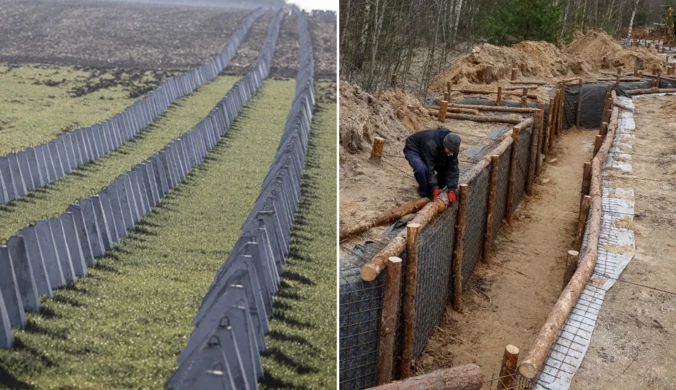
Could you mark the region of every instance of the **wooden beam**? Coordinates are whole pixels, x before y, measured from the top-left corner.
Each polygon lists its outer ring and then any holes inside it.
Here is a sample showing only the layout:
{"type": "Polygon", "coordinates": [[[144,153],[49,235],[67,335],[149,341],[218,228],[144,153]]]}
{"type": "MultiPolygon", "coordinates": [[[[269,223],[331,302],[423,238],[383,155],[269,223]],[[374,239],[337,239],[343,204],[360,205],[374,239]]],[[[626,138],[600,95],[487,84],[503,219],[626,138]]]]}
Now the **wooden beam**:
{"type": "Polygon", "coordinates": [[[446,118],[450,119],[463,120],[467,120],[477,122],[500,123],[518,124],[518,123],[522,122],[522,119],[513,118],[509,118],[490,116],[483,116],[451,113],[446,115],[446,118]]]}
{"type": "Polygon", "coordinates": [[[375,217],[362,221],[353,226],[340,228],[339,239],[342,241],[356,235],[364,232],[373,227],[392,223],[408,214],[416,212],[430,202],[430,198],[420,198],[413,201],[407,202],[399,206],[389,209],[375,217]]]}
{"type": "Polygon", "coordinates": [[[676,93],[676,88],[651,88],[647,89],[638,89],[625,91],[627,94],[632,96],[637,95],[647,94],[666,93],[676,93]]]}
{"type": "Polygon", "coordinates": [[[547,127],[544,133],[544,147],[545,161],[546,161],[550,151],[551,147],[551,130],[553,121],[554,99],[550,98],[549,101],[549,113],[547,127]]]}
{"type": "Polygon", "coordinates": [[[372,161],[379,162],[381,159],[384,146],[385,139],[381,137],[375,137],[372,149],[372,153],[370,159],[372,161]]]}
{"type": "Polygon", "coordinates": [[[497,93],[496,106],[500,106],[501,105],[502,97],[502,88],[503,87],[499,86],[497,88],[497,93]]]}
{"type": "Polygon", "coordinates": [[[517,367],[519,352],[519,348],[510,344],[505,347],[497,386],[497,390],[512,390],[514,385],[517,367]]]}
{"type": "Polygon", "coordinates": [[[528,107],[528,108],[505,106],[494,106],[480,105],[464,104],[452,103],[448,106],[450,107],[475,109],[479,111],[500,112],[504,112],[526,114],[533,114],[538,111],[538,108],[528,107]]]}
{"type": "Polygon", "coordinates": [[[415,327],[415,315],[416,311],[415,304],[415,300],[418,270],[418,252],[419,234],[421,225],[417,223],[407,223],[407,241],[406,260],[404,284],[404,296],[402,316],[402,350],[400,372],[401,378],[405,379],[411,376],[411,368],[415,327]]]}
{"type": "Polygon", "coordinates": [[[510,167],[508,188],[507,199],[507,208],[505,217],[509,221],[513,213],[513,206],[515,193],[515,183],[516,173],[518,166],[517,162],[518,158],[518,149],[520,134],[520,130],[517,126],[512,129],[512,137],[514,140],[511,152],[510,167]]]}
{"type": "Polygon", "coordinates": [[[443,122],[446,120],[448,102],[444,100],[440,102],[440,108],[438,114],[438,121],[443,122]]]}
{"type": "Polygon", "coordinates": [[[467,184],[461,184],[459,187],[459,204],[457,216],[457,227],[455,235],[455,242],[452,263],[453,292],[452,297],[452,306],[455,311],[462,311],[462,306],[461,300],[463,279],[462,278],[462,262],[464,254],[464,239],[466,227],[468,196],[469,189],[467,184]]]}
{"type": "Polygon", "coordinates": [[[591,195],[584,195],[582,203],[580,207],[578,219],[577,231],[576,238],[576,247],[578,248],[581,246],[584,236],[585,229],[587,220],[589,213],[589,209],[591,202],[591,195]]]}
{"type": "Polygon", "coordinates": [[[569,250],[567,253],[565,269],[563,281],[563,289],[567,286],[569,282],[572,278],[577,268],[578,264],[579,256],[579,252],[574,250],[569,250]]]}
{"type": "MultiPolygon", "coordinates": [[[[471,89],[458,89],[454,92],[459,92],[465,94],[483,94],[488,95],[495,94],[498,92],[494,91],[479,90],[471,89]]],[[[503,96],[511,96],[522,97],[524,94],[517,92],[503,92],[503,96]]],[[[537,99],[537,94],[533,93],[529,93],[525,96],[530,99],[537,99]]]]}
{"type": "Polygon", "coordinates": [[[495,204],[496,200],[499,171],[499,155],[491,155],[491,166],[489,186],[489,195],[488,199],[486,223],[484,238],[484,254],[483,258],[486,262],[490,255],[492,249],[492,245],[495,204]]]}
{"type": "Polygon", "coordinates": [[[541,110],[540,112],[536,113],[535,118],[534,124],[531,133],[531,143],[529,151],[528,170],[526,186],[526,192],[528,195],[532,195],[532,191],[535,178],[536,166],[536,161],[538,158],[538,138],[537,131],[543,118],[543,114],[541,110]]]}
{"type": "Polygon", "coordinates": [[[393,375],[393,368],[395,349],[395,334],[398,324],[400,304],[400,297],[402,270],[402,259],[398,257],[389,257],[388,274],[383,293],[383,306],[381,318],[380,332],[378,348],[377,379],[377,383],[380,385],[391,382],[393,375]]]}
{"type": "Polygon", "coordinates": [[[480,368],[475,364],[464,365],[437,370],[430,373],[400,381],[372,388],[372,390],[417,390],[421,389],[432,390],[480,390],[483,385],[480,368]]]}

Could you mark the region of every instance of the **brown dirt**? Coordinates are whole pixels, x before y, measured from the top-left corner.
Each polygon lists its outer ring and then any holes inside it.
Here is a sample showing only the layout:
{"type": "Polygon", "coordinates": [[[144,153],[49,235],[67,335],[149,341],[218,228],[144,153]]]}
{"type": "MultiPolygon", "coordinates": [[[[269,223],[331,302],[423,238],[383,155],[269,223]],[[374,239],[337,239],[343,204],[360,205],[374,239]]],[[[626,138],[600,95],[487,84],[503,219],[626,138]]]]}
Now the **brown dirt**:
{"type": "Polygon", "coordinates": [[[270,68],[270,77],[295,77],[298,69],[298,60],[299,50],[297,17],[294,13],[290,15],[287,13],[281,23],[278,39],[275,47],[275,51],[270,68]]]}
{"type": "Polygon", "coordinates": [[[676,186],[673,158],[676,154],[676,122],[664,120],[665,114],[660,115],[664,106],[676,106],[676,96],[635,98],[636,138],[633,142],[632,172],[619,181],[622,187],[633,187],[636,196],[634,227],[627,226],[635,231],[636,254],[618,281],[607,294],[593,335],[591,344],[580,369],[573,379],[572,388],[585,390],[600,389],[673,389],[676,382],[676,350],[676,292],[674,288],[676,275],[676,236],[672,233],[676,227],[676,201],[673,196],[676,186]]]}
{"type": "Polygon", "coordinates": [[[462,297],[464,308],[462,314],[448,309],[441,324],[431,338],[417,366],[418,373],[428,372],[445,367],[473,362],[481,366],[485,380],[499,372],[502,355],[506,344],[514,344],[523,351],[527,350],[561,292],[566,252],[571,249],[576,226],[582,163],[590,158],[596,132],[588,130],[572,130],[565,132],[557,142],[552,157],[557,159],[555,163],[547,165],[534,188],[534,196],[525,198],[509,225],[503,225],[498,234],[493,253],[487,262],[480,262],[462,297]]]}
{"type": "Polygon", "coordinates": [[[224,72],[231,75],[246,75],[249,71],[256,60],[264,42],[273,16],[273,12],[268,12],[261,16],[251,27],[248,33],[240,45],[234,57],[224,72]]]}
{"type": "Polygon", "coordinates": [[[485,84],[486,67],[493,66],[494,85],[510,80],[511,68],[517,68],[518,81],[533,80],[554,81],[569,77],[579,76],[585,79],[595,79],[602,76],[601,71],[614,71],[615,68],[601,69],[602,57],[606,56],[611,67],[620,67],[625,71],[633,71],[636,57],[644,61],[644,68],[651,72],[654,66],[666,72],[665,58],[658,56],[656,49],[634,48],[625,48],[605,32],[592,31],[579,37],[561,50],[548,42],[534,41],[524,41],[509,47],[504,47],[487,44],[474,47],[471,53],[461,57],[448,68],[436,76],[431,83],[430,90],[437,93],[443,93],[447,81],[451,81],[455,86],[462,87],[478,84],[485,84]],[[576,67],[579,60],[581,68],[576,67]]]}
{"type": "Polygon", "coordinates": [[[324,11],[314,11],[308,18],[312,39],[315,64],[315,78],[324,78],[335,79],[337,71],[337,19],[335,13],[324,11]]]}
{"type": "MultiPolygon", "coordinates": [[[[421,130],[441,127],[440,123],[429,116],[429,111],[412,95],[407,95],[399,91],[385,91],[373,96],[344,81],[340,85],[340,224],[349,226],[367,218],[373,217],[387,210],[417,198],[417,186],[410,167],[402,153],[407,135],[421,130]],[[382,161],[378,164],[369,161],[374,136],[386,138],[382,161]]],[[[499,141],[486,138],[495,127],[506,128],[505,124],[479,123],[470,121],[448,120],[442,125],[459,134],[462,138],[460,161],[461,167],[471,165],[477,158],[466,153],[473,147],[488,148],[499,141]]],[[[363,242],[366,239],[377,239],[385,228],[375,228],[343,244],[342,248],[348,251],[352,244],[363,242]]]]}

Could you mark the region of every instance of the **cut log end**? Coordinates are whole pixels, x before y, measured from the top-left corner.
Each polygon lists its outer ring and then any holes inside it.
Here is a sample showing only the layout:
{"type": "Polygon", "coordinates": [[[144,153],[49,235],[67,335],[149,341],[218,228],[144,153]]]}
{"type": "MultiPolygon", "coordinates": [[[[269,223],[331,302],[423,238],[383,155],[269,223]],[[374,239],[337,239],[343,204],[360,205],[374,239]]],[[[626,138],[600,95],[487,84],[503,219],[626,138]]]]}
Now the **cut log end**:
{"type": "Polygon", "coordinates": [[[380,267],[377,266],[369,263],[369,264],[364,265],[361,269],[360,273],[362,280],[367,281],[373,281],[378,276],[381,271],[380,267]]]}
{"type": "Polygon", "coordinates": [[[518,355],[520,351],[518,347],[514,345],[510,344],[506,346],[506,351],[512,355],[518,355]]]}
{"type": "Polygon", "coordinates": [[[532,379],[536,377],[537,371],[535,367],[532,363],[526,362],[522,362],[520,366],[519,367],[519,373],[523,376],[529,379],[532,379]]]}
{"type": "Polygon", "coordinates": [[[388,260],[391,263],[401,263],[402,261],[403,260],[399,257],[391,256],[393,257],[389,257],[388,260]]]}

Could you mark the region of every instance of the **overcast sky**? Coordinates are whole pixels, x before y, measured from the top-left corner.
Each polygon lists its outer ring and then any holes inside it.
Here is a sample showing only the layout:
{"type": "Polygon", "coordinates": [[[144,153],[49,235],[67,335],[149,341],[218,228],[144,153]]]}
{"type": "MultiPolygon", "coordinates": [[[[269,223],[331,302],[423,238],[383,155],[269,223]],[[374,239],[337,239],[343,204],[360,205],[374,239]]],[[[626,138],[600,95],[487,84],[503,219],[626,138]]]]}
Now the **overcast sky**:
{"type": "Polygon", "coordinates": [[[290,3],[296,4],[301,8],[309,10],[311,9],[326,10],[334,10],[334,11],[338,9],[338,0],[286,0],[290,3]]]}

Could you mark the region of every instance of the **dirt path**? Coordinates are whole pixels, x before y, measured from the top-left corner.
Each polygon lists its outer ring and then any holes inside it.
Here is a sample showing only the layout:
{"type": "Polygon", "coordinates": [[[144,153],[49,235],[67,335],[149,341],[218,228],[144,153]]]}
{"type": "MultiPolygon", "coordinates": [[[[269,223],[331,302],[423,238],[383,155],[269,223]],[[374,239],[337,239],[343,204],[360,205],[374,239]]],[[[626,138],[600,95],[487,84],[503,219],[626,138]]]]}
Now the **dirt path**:
{"type": "Polygon", "coordinates": [[[464,313],[459,313],[448,310],[442,323],[430,340],[418,366],[420,372],[427,372],[444,367],[473,362],[480,366],[486,380],[499,372],[500,364],[505,345],[513,344],[526,351],[547,316],[561,291],[565,253],[571,249],[576,224],[583,163],[591,158],[593,140],[597,132],[588,130],[572,130],[566,132],[559,140],[552,157],[557,159],[554,163],[548,165],[534,189],[534,196],[524,200],[515,214],[510,226],[503,225],[497,238],[493,254],[489,261],[478,265],[469,286],[463,295],[464,313]]]}
{"type": "Polygon", "coordinates": [[[621,187],[635,189],[635,222],[630,228],[635,231],[636,253],[616,284],[607,293],[590,346],[580,369],[574,378],[571,389],[676,389],[676,350],[676,295],[674,286],[676,277],[676,238],[673,233],[676,226],[676,200],[673,195],[676,188],[676,122],[667,119],[676,113],[676,97],[645,97],[634,100],[636,130],[631,153],[632,172],[615,182],[621,187]]]}

